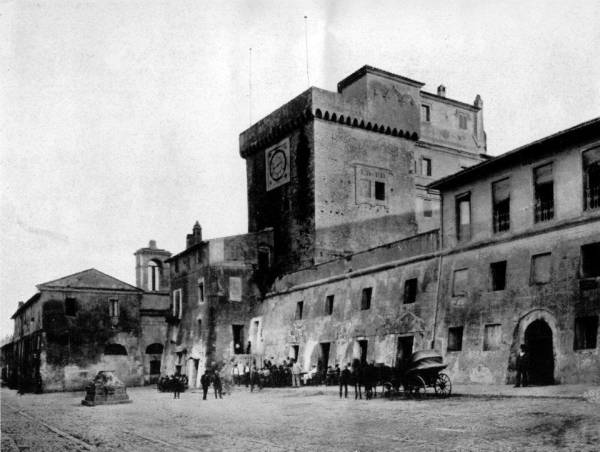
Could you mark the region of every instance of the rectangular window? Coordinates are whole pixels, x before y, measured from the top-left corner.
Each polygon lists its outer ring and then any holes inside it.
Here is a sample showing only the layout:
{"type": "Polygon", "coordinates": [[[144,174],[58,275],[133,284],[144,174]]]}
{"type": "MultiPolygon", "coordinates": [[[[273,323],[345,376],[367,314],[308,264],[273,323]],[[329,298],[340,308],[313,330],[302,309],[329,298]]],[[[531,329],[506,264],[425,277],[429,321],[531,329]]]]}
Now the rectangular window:
{"type": "Polygon", "coordinates": [[[423,121],[430,122],[430,106],[428,105],[423,105],[425,104],[421,105],[421,118],[423,121]]]}
{"type": "Polygon", "coordinates": [[[385,192],[385,182],[375,181],[375,199],[378,200],[384,201],[386,199],[385,192]]]}
{"type": "Polygon", "coordinates": [[[203,303],[205,300],[205,291],[204,278],[200,278],[199,280],[198,278],[198,297],[199,303],[203,303]]]}
{"type": "Polygon", "coordinates": [[[333,311],[334,299],[334,295],[328,295],[326,298],[326,310],[325,308],[326,315],[332,315],[333,311]]]}
{"type": "Polygon", "coordinates": [[[366,310],[370,309],[372,292],[372,288],[365,288],[362,290],[361,301],[361,310],[366,310]]]}
{"type": "Polygon", "coordinates": [[[429,158],[422,158],[421,163],[421,175],[426,176],[432,176],[432,160],[429,158]]]}
{"type": "Polygon", "coordinates": [[[467,289],[469,281],[468,280],[468,269],[460,269],[454,271],[453,280],[453,296],[465,296],[467,293],[467,289]]]}
{"type": "Polygon", "coordinates": [[[531,284],[541,284],[548,283],[551,278],[551,253],[545,253],[541,254],[532,256],[531,261],[531,284]]]}
{"type": "Polygon", "coordinates": [[[423,216],[426,217],[432,217],[432,201],[428,199],[424,199],[423,202],[423,216]]]}
{"type": "Polygon", "coordinates": [[[234,350],[234,354],[244,354],[244,325],[234,324],[232,326],[232,330],[234,350]]]}
{"type": "Polygon", "coordinates": [[[459,128],[462,129],[466,130],[467,128],[467,117],[465,114],[459,113],[458,116],[459,124],[459,128]]]}
{"type": "Polygon", "coordinates": [[[177,289],[173,291],[173,298],[172,313],[173,317],[180,319],[182,318],[182,289],[177,289]]]}
{"type": "Polygon", "coordinates": [[[471,235],[471,219],[470,192],[465,194],[461,195],[456,198],[456,215],[457,238],[459,241],[464,240],[469,240],[471,235]]]}
{"type": "Polygon", "coordinates": [[[506,275],[507,261],[498,261],[500,262],[490,263],[491,288],[492,291],[500,291],[505,290],[506,282],[506,275]]]}
{"type": "Polygon", "coordinates": [[[501,339],[501,324],[489,324],[485,326],[484,332],[483,351],[491,351],[500,349],[501,339]]]}
{"type": "Polygon", "coordinates": [[[498,181],[492,184],[493,219],[493,230],[495,233],[510,230],[510,186],[509,179],[507,178],[500,181],[498,181]]]}
{"type": "Polygon", "coordinates": [[[118,299],[114,298],[110,298],[109,301],[109,315],[111,318],[115,318],[119,317],[119,303],[118,299]]]}
{"type": "Polygon", "coordinates": [[[69,298],[69,297],[65,299],[65,316],[75,316],[77,312],[77,303],[75,298],[69,298]]]}
{"type": "Polygon", "coordinates": [[[448,352],[455,351],[461,351],[462,347],[463,327],[462,326],[458,327],[450,327],[448,330],[448,335],[447,350],[448,352]]]}
{"type": "Polygon", "coordinates": [[[300,302],[297,302],[295,314],[295,320],[301,320],[303,317],[303,301],[298,301],[300,302]]]}
{"type": "Polygon", "coordinates": [[[410,304],[415,302],[416,300],[418,280],[417,278],[414,278],[405,280],[404,295],[404,304],[410,304]]]}
{"type": "Polygon", "coordinates": [[[241,277],[229,277],[229,297],[230,301],[242,301],[242,281],[241,277]]]}
{"type": "Polygon", "coordinates": [[[582,156],[583,158],[584,194],[584,208],[587,210],[600,208],[600,147],[584,152],[582,156]]]}
{"type": "Polygon", "coordinates": [[[587,349],[592,349],[596,348],[597,344],[598,316],[588,316],[586,317],[580,317],[575,319],[574,350],[587,349]]]}
{"type": "Polygon", "coordinates": [[[552,162],[534,169],[534,200],[535,222],[541,222],[551,220],[554,216],[553,174],[553,167],[552,162]]]}
{"type": "Polygon", "coordinates": [[[593,278],[600,277],[600,242],[588,244],[581,247],[581,259],[582,277],[587,278],[593,278]]]}
{"type": "Polygon", "coordinates": [[[202,333],[202,319],[198,318],[200,319],[197,319],[197,337],[200,338],[202,333]]]}

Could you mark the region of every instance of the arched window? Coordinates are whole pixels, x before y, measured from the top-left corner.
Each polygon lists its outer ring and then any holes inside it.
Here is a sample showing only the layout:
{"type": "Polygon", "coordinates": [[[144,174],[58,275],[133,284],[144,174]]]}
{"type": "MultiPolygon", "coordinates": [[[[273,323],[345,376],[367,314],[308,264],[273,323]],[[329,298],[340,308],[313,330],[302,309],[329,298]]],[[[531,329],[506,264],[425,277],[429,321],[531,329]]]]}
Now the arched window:
{"type": "Polygon", "coordinates": [[[146,354],[153,354],[155,355],[162,354],[163,350],[163,345],[160,343],[154,343],[149,345],[146,349],[146,354]]]}
{"type": "Polygon", "coordinates": [[[156,291],[160,289],[160,273],[161,267],[159,263],[153,260],[148,263],[148,290],[152,291],[156,291]]]}
{"type": "Polygon", "coordinates": [[[104,353],[106,355],[127,355],[127,352],[124,346],[119,344],[108,344],[105,346],[104,353]]]}

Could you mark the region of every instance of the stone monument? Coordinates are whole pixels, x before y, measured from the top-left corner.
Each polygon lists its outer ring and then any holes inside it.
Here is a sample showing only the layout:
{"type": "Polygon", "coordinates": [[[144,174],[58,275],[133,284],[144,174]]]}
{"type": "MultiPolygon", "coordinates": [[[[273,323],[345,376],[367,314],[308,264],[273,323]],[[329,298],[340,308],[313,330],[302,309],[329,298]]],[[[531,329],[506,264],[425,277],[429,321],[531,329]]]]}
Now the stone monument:
{"type": "Polygon", "coordinates": [[[132,402],[127,395],[125,384],[119,380],[112,370],[104,370],[98,372],[95,378],[86,388],[86,394],[85,399],[81,401],[83,405],[91,406],[109,404],[113,404],[128,403],[132,402]]]}

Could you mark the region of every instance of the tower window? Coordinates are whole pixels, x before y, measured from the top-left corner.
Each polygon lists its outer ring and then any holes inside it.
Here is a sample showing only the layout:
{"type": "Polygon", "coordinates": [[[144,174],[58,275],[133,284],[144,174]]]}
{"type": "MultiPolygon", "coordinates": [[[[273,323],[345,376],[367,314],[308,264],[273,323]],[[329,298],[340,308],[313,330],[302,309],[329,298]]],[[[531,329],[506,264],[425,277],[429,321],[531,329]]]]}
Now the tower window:
{"type": "Polygon", "coordinates": [[[295,320],[301,320],[303,317],[303,301],[298,301],[300,302],[297,302],[295,314],[295,320]]]}
{"type": "Polygon", "coordinates": [[[327,315],[332,315],[333,311],[334,299],[334,295],[328,295],[326,298],[326,308],[325,310],[327,315]]]}
{"type": "Polygon", "coordinates": [[[421,105],[421,119],[426,122],[430,122],[430,106],[428,105],[423,105],[425,104],[421,105]]]}
{"type": "Polygon", "coordinates": [[[155,261],[150,261],[148,265],[148,291],[155,291],[159,290],[160,286],[160,265],[155,261]]]}
{"type": "Polygon", "coordinates": [[[417,289],[417,285],[418,281],[416,277],[405,281],[404,294],[404,304],[410,304],[416,302],[417,289]]]}
{"type": "Polygon", "coordinates": [[[432,160],[429,158],[422,158],[421,163],[421,175],[426,176],[432,176],[432,160]]]}
{"type": "Polygon", "coordinates": [[[204,278],[200,278],[198,281],[198,299],[199,303],[203,303],[205,300],[205,291],[204,278]]]}
{"type": "Polygon", "coordinates": [[[372,293],[372,288],[365,288],[362,290],[361,299],[361,310],[366,310],[370,309],[372,293]]]}
{"type": "Polygon", "coordinates": [[[378,200],[385,200],[386,196],[385,195],[385,182],[375,181],[375,199],[378,200]]]}

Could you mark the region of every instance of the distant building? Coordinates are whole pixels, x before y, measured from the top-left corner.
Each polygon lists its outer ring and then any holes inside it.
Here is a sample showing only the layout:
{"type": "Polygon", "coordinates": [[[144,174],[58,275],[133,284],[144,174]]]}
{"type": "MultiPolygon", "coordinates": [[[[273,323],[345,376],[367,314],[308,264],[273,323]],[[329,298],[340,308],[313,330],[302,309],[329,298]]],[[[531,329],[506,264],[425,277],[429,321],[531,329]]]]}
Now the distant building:
{"type": "Polygon", "coordinates": [[[12,317],[14,321],[13,341],[3,347],[5,377],[11,385],[20,386],[26,390],[40,392],[82,389],[99,370],[113,370],[127,385],[139,385],[153,381],[160,375],[160,364],[166,332],[165,313],[169,303],[168,268],[164,261],[170,254],[163,250],[156,249],[155,243],[151,242],[149,247],[138,251],[138,274],[152,274],[150,261],[160,266],[161,270],[155,274],[164,282],[162,286],[152,286],[148,290],[130,285],[95,269],[90,269],[52,281],[37,285],[38,292],[19,307],[12,317]]]}

